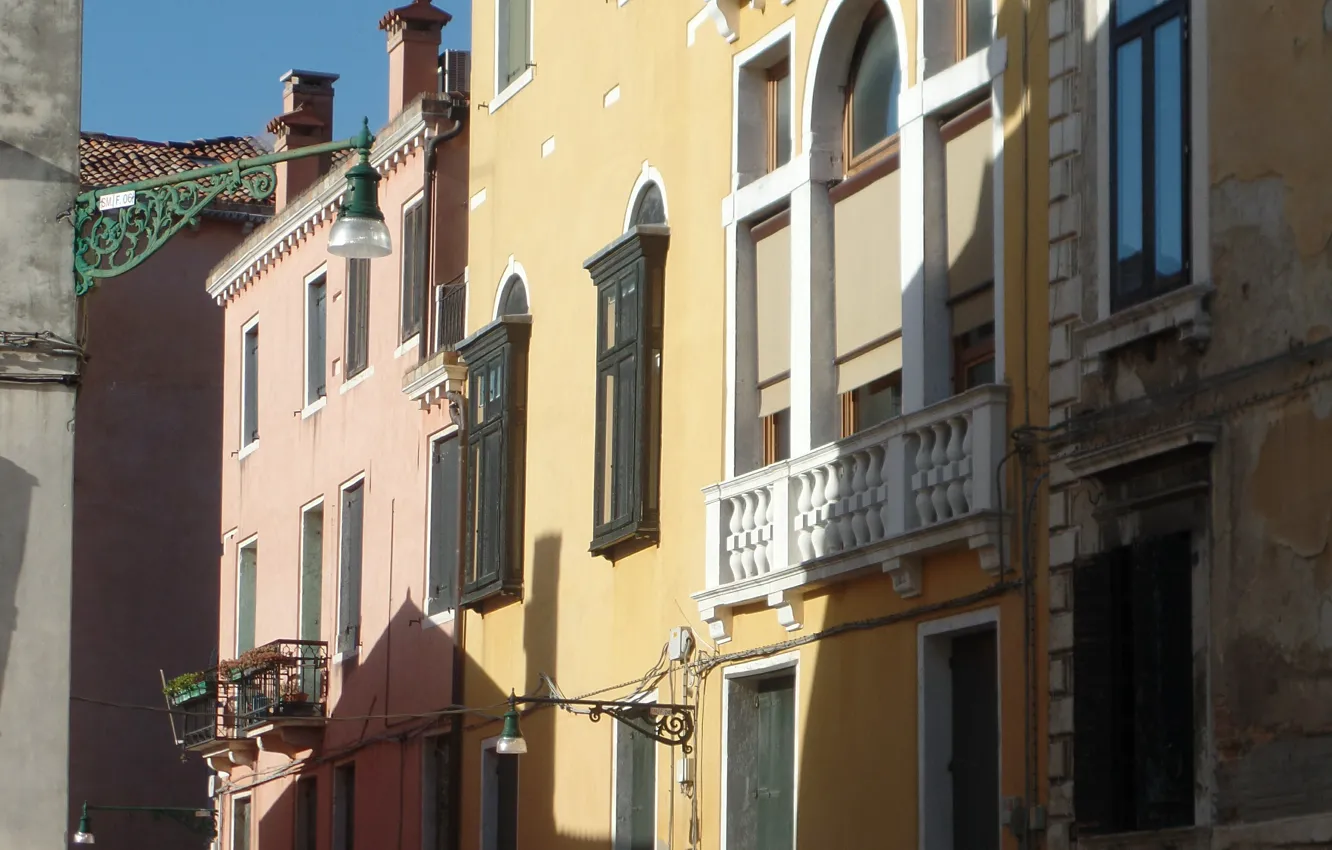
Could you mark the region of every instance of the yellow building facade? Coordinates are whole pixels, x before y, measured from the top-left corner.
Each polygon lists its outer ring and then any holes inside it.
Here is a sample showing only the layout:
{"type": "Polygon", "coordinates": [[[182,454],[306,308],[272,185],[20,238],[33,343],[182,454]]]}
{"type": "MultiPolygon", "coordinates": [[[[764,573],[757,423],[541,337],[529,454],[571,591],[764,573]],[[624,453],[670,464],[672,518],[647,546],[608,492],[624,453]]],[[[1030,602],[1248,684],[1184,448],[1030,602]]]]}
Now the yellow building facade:
{"type": "Polygon", "coordinates": [[[1046,40],[1023,37],[1046,24],[1011,0],[712,0],[708,2],[487,0],[473,4],[472,109],[465,398],[467,455],[462,600],[455,630],[466,660],[457,701],[501,715],[508,694],[687,705],[694,732],[686,748],[657,743],[617,721],[539,705],[523,710],[524,756],[496,754],[500,724],[479,716],[464,723],[457,823],[463,848],[1015,847],[1043,795],[1045,703],[1043,537],[1024,533],[1044,506],[1028,497],[1013,431],[1043,424],[1048,341],[1045,94],[1046,40]]]}

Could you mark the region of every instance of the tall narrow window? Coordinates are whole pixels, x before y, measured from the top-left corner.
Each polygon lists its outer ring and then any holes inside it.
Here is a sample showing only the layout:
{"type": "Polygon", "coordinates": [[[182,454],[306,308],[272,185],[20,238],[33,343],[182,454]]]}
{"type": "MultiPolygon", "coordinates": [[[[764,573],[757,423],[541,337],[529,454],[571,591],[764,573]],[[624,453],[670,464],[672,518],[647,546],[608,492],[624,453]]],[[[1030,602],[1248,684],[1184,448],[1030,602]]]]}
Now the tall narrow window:
{"type": "Polygon", "coordinates": [[[456,607],[456,580],[460,559],[459,541],[461,476],[461,457],[460,442],[456,435],[433,441],[431,450],[427,612],[430,616],[456,607]]]}
{"type": "Polygon", "coordinates": [[[954,0],[957,4],[956,17],[959,24],[958,33],[958,58],[961,59],[983,50],[992,43],[992,0],[954,0]]]}
{"type": "Polygon", "coordinates": [[[451,764],[450,735],[444,734],[423,738],[423,822],[424,832],[422,846],[424,850],[450,850],[451,814],[451,764]]]}
{"type": "Polygon", "coordinates": [[[496,53],[497,59],[495,92],[499,93],[520,77],[527,69],[530,63],[531,25],[531,0],[497,0],[497,12],[496,53]]]}
{"type": "Polygon", "coordinates": [[[339,595],[339,626],[337,638],[337,652],[344,653],[353,651],[358,647],[361,619],[361,598],[363,539],[363,516],[364,478],[342,490],[339,595]]]}
{"type": "Polygon", "coordinates": [[[483,751],[482,804],[482,850],[518,850],[517,827],[519,813],[518,782],[518,756],[497,754],[492,744],[483,751]]]}
{"type": "Polygon", "coordinates": [[[880,153],[886,154],[894,149],[899,126],[898,101],[902,86],[898,44],[895,27],[880,3],[875,3],[866,21],[854,54],[846,115],[847,161],[849,170],[861,166],[880,153]]]}
{"type": "Polygon", "coordinates": [[[259,327],[256,321],[244,330],[242,344],[241,448],[245,447],[259,440],[259,420],[258,413],[259,393],[258,389],[259,371],[259,327]]]}
{"type": "Polygon", "coordinates": [[[347,261],[347,304],[345,358],[345,374],[347,378],[354,377],[367,367],[368,357],[370,259],[352,259],[347,261]]]}
{"type": "MultiPolygon", "coordinates": [[[[653,850],[656,846],[656,748],[654,740],[636,728],[625,723],[615,726],[615,781],[613,850],[653,850]]],[[[648,726],[648,720],[645,716],[637,721],[648,726]]]]}
{"type": "MultiPolygon", "coordinates": [[[[301,521],[301,565],[299,593],[299,619],[298,638],[313,643],[322,641],[323,530],[324,510],[321,502],[303,510],[301,521]]],[[[322,669],[319,665],[309,664],[301,667],[302,689],[305,693],[313,695],[322,693],[322,669]]]]}
{"type": "Polygon", "coordinates": [[[296,785],[294,835],[295,850],[317,850],[318,798],[318,784],[316,778],[300,779],[296,785]]]}
{"type": "Polygon", "coordinates": [[[306,284],[305,338],[306,342],[305,386],[305,404],[309,405],[326,396],[326,312],[326,275],[321,274],[306,284]]]}
{"type": "Polygon", "coordinates": [[[792,144],[791,111],[791,86],[790,63],[787,58],[767,69],[766,80],[767,171],[772,171],[790,161],[792,144]]]}
{"type": "Polygon", "coordinates": [[[236,606],[236,651],[237,655],[254,648],[256,637],[257,576],[257,560],[258,544],[256,538],[238,548],[236,606]]]}
{"type": "Polygon", "coordinates": [[[1114,257],[1111,293],[1112,309],[1122,309],[1185,285],[1189,268],[1188,197],[1187,0],[1116,0],[1111,35],[1112,49],[1111,216],[1114,257]]]}
{"type": "Polygon", "coordinates": [[[1077,608],[1074,620],[1074,790],[1079,834],[1112,833],[1186,826],[1194,823],[1194,779],[1193,656],[1191,602],[1192,534],[1188,531],[1142,541],[1108,551],[1074,570],[1074,590],[1077,608]]]}
{"type": "Polygon", "coordinates": [[[421,332],[426,275],[428,270],[425,256],[426,214],[426,205],[423,200],[419,200],[405,210],[403,217],[403,232],[400,341],[406,342],[421,332]]]}
{"type": "Polygon", "coordinates": [[[341,765],[335,768],[334,777],[334,798],[333,803],[334,815],[333,844],[334,850],[354,850],[356,794],[356,783],[355,762],[341,765]]]}
{"type": "Polygon", "coordinates": [[[232,805],[231,842],[231,850],[250,850],[251,844],[251,799],[247,797],[233,797],[232,805]]]}
{"type": "MultiPolygon", "coordinates": [[[[645,198],[639,205],[640,219],[631,230],[584,264],[597,288],[598,310],[597,387],[593,551],[605,553],[614,546],[631,538],[656,539],[658,508],[657,484],[660,449],[660,397],[664,271],[669,232],[665,225],[641,221],[645,209],[655,218],[656,203],[649,206],[645,198]]],[[[643,195],[660,192],[654,185],[643,195]]]]}
{"type": "Polygon", "coordinates": [[[725,747],[727,752],[726,845],[733,850],[784,850],[794,847],[795,739],[794,716],[794,675],[734,680],[730,683],[725,747]]]}
{"type": "Polygon", "coordinates": [[[528,342],[531,330],[530,316],[503,316],[458,347],[468,370],[467,490],[463,604],[475,604],[495,594],[518,591],[522,585],[523,516],[528,342]]]}
{"type": "Polygon", "coordinates": [[[990,321],[954,338],[954,390],[959,393],[978,386],[994,383],[996,374],[995,370],[994,323],[990,321]]]}
{"type": "Polygon", "coordinates": [[[901,415],[901,372],[898,370],[842,394],[841,435],[845,438],[901,415]]]}

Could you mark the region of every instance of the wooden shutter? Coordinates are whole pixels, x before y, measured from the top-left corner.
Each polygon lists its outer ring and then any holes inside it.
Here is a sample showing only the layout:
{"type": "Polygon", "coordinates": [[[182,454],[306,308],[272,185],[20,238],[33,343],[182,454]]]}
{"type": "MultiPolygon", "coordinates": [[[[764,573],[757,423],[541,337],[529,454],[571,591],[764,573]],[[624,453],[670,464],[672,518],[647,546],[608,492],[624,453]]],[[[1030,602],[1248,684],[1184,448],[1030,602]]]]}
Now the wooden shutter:
{"type": "Polygon", "coordinates": [[[403,258],[402,263],[403,275],[401,291],[401,340],[405,341],[421,331],[426,270],[425,255],[425,201],[423,200],[403,213],[403,258]]]}
{"type": "Polygon", "coordinates": [[[323,543],[323,505],[306,511],[303,515],[301,593],[299,639],[318,642],[321,638],[323,543]]]}
{"type": "Polygon", "coordinates": [[[428,590],[427,614],[432,614],[452,608],[457,603],[455,586],[459,553],[458,541],[460,476],[460,443],[457,437],[436,441],[432,448],[431,483],[430,546],[429,564],[430,586],[428,590]]]}
{"type": "Polygon", "coordinates": [[[1192,824],[1194,805],[1191,594],[1192,534],[1183,532],[1140,542],[1133,547],[1133,674],[1136,829],[1158,829],[1192,824]]]}
{"type": "Polygon", "coordinates": [[[368,322],[370,261],[365,259],[348,259],[347,276],[346,364],[345,374],[349,378],[359,374],[368,364],[368,322]]]}
{"type": "Polygon", "coordinates": [[[757,759],[757,814],[758,840],[756,846],[760,850],[780,850],[794,846],[793,800],[794,784],[794,679],[784,677],[761,682],[757,694],[759,737],[757,759]]]}
{"type": "Polygon", "coordinates": [[[1090,833],[1117,832],[1127,827],[1127,805],[1131,788],[1128,774],[1133,743],[1131,732],[1132,702],[1126,597],[1129,553],[1126,547],[1105,552],[1074,569],[1074,719],[1075,813],[1079,830],[1090,833]]]}
{"type": "Polygon", "coordinates": [[[342,501],[340,611],[337,652],[346,652],[354,650],[358,644],[361,610],[362,541],[363,533],[363,486],[359,483],[343,491],[342,501]]]}
{"type": "Polygon", "coordinates": [[[237,655],[255,647],[256,625],[257,580],[257,543],[241,547],[238,558],[237,606],[237,655]]]}
{"type": "Polygon", "coordinates": [[[631,794],[630,813],[631,821],[629,850],[655,850],[655,810],[656,806],[655,743],[651,738],[637,731],[629,730],[627,735],[631,752],[631,794]]]}
{"type": "Polygon", "coordinates": [[[320,278],[317,282],[311,284],[308,288],[309,314],[307,322],[307,394],[306,403],[309,404],[326,395],[326,287],[324,278],[320,278]]]}
{"type": "Polygon", "coordinates": [[[296,788],[295,841],[296,850],[316,850],[318,793],[317,778],[298,780],[296,788]]]}
{"type": "Polygon", "coordinates": [[[243,399],[242,446],[247,445],[259,438],[258,420],[258,370],[259,330],[257,325],[244,334],[243,365],[244,384],[243,399]]]}

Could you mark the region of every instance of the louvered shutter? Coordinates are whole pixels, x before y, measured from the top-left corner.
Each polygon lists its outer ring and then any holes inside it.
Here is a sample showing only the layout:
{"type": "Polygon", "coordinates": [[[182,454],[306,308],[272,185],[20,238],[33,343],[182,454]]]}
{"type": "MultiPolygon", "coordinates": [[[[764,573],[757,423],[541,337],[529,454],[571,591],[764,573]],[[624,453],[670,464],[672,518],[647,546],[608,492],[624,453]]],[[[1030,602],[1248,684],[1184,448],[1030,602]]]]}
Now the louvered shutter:
{"type": "Polygon", "coordinates": [[[458,540],[458,522],[460,471],[460,444],[457,438],[436,441],[432,449],[430,539],[430,584],[428,596],[428,613],[432,614],[452,608],[456,603],[456,578],[459,551],[458,540]]]}
{"type": "Polygon", "coordinates": [[[353,651],[358,645],[361,611],[362,544],[363,530],[363,487],[359,484],[343,491],[342,517],[340,602],[339,630],[337,652],[353,651]]]}

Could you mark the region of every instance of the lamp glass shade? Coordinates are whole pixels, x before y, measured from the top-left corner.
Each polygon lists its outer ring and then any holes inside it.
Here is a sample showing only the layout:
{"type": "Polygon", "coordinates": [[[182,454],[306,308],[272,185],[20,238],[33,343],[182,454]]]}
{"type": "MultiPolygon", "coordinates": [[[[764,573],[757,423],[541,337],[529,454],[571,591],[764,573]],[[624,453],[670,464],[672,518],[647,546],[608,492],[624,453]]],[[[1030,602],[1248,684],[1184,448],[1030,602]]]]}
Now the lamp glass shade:
{"type": "Polygon", "coordinates": [[[73,844],[90,845],[95,843],[95,839],[92,833],[86,832],[80,830],[73,835],[72,842],[73,844]]]}
{"type": "Polygon", "coordinates": [[[332,255],[349,259],[373,259],[388,256],[392,250],[390,233],[384,221],[377,219],[343,214],[339,217],[330,230],[328,242],[328,250],[332,255]]]}
{"type": "Polygon", "coordinates": [[[496,753],[502,755],[519,755],[527,753],[527,744],[521,733],[518,712],[513,707],[504,714],[504,722],[501,734],[496,743],[496,753]]]}

